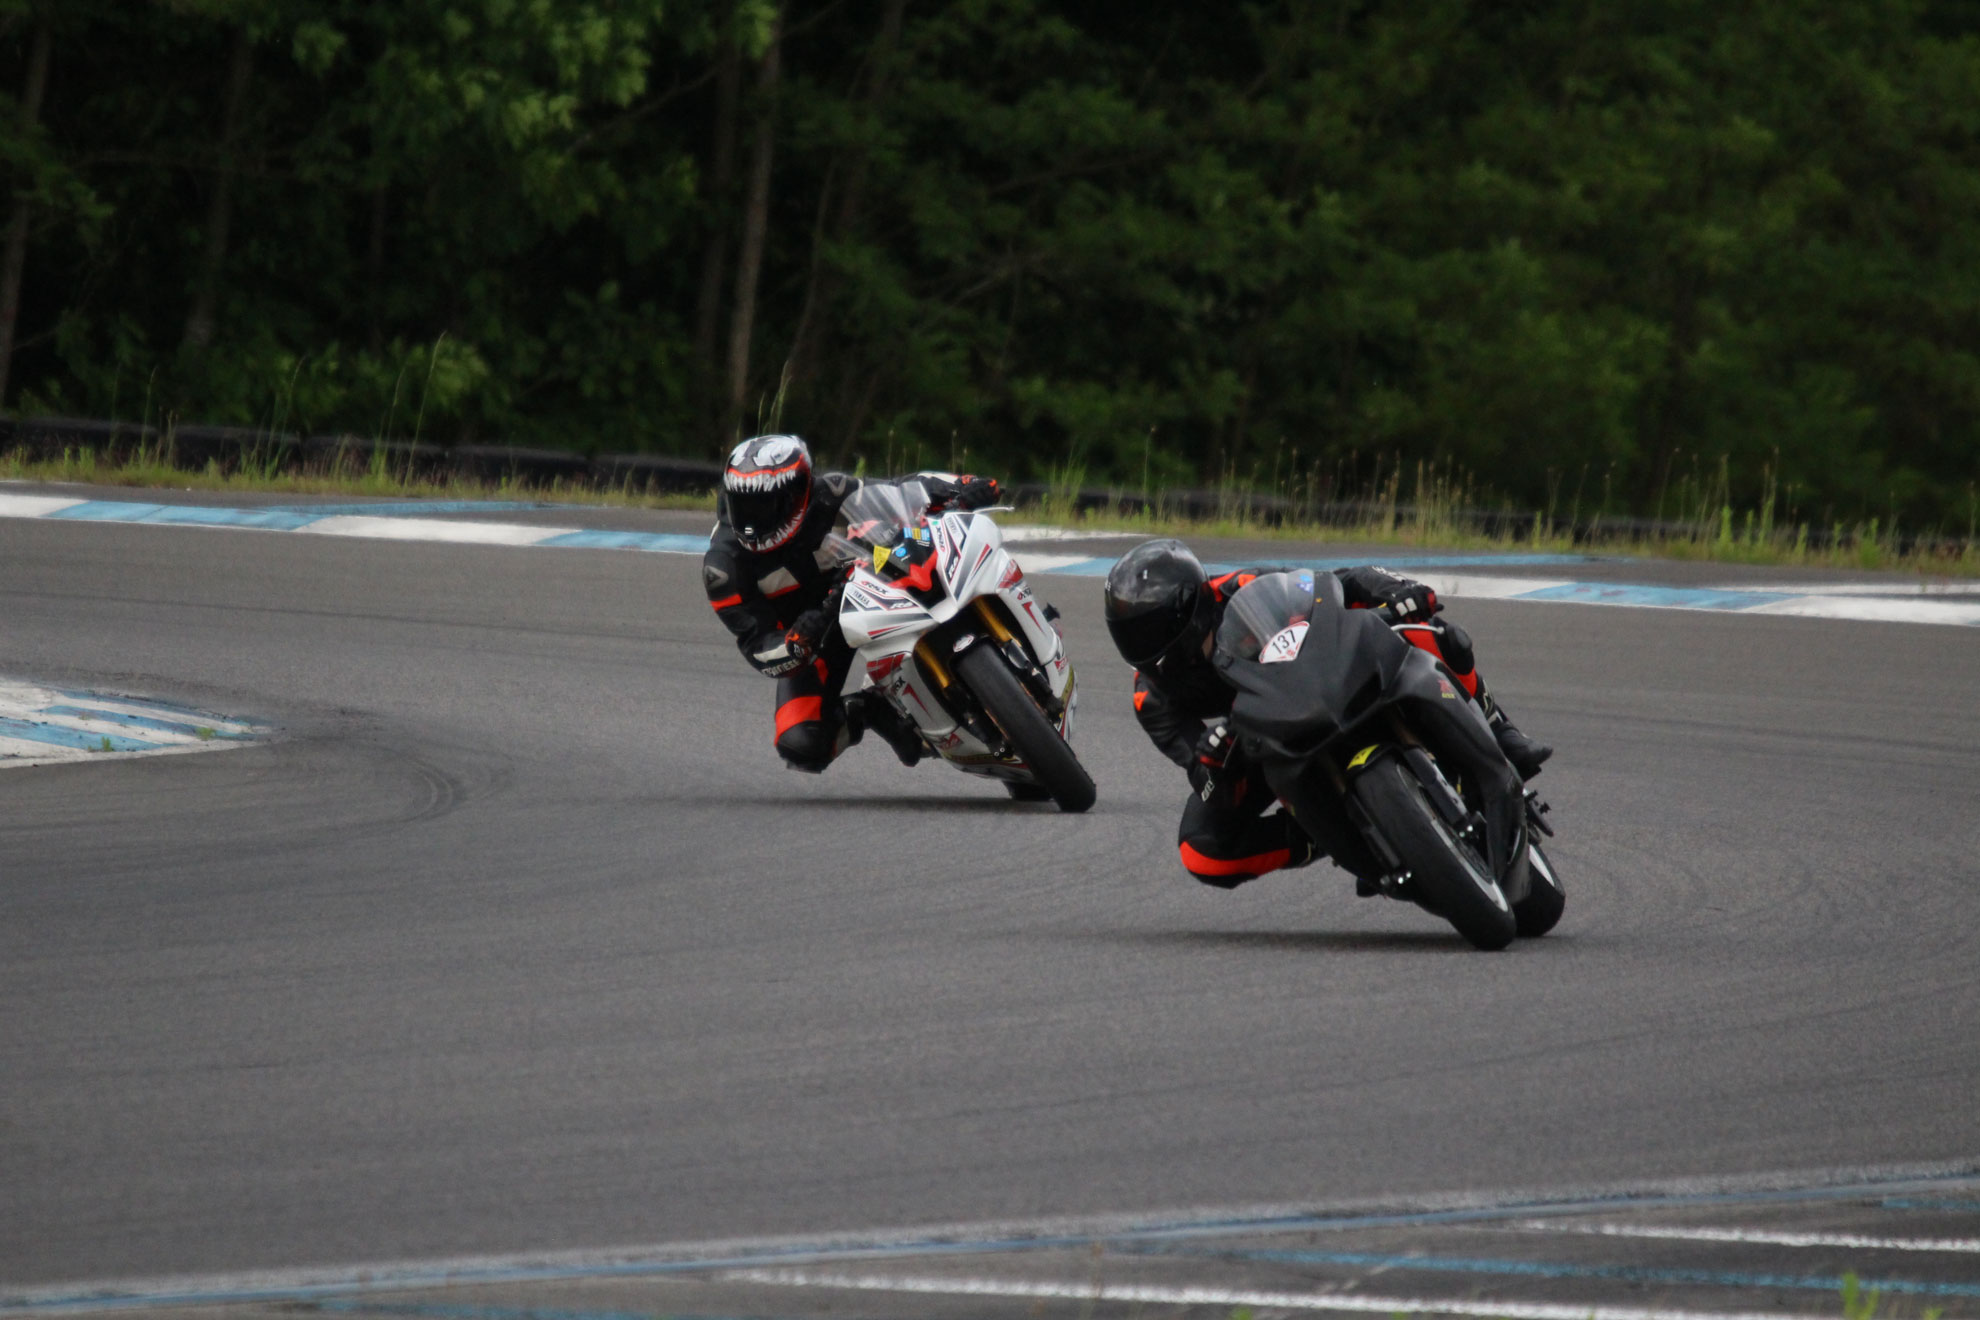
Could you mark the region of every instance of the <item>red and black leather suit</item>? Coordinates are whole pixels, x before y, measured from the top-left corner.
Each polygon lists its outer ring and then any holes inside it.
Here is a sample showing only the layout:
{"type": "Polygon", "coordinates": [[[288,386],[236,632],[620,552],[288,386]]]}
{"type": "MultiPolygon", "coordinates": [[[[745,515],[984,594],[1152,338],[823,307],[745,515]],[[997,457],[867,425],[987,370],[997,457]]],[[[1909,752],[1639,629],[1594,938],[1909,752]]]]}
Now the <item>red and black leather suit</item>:
{"type": "MultiPolygon", "coordinates": [[[[864,484],[845,473],[821,472],[813,476],[809,507],[796,534],[776,549],[760,553],[743,546],[731,526],[726,501],[718,501],[718,520],[702,563],[704,586],[716,615],[732,633],[743,656],[758,672],[777,678],[774,747],[791,767],[817,773],[860,737],[865,718],[841,696],[854,656],[832,614],[834,590],[846,579],[846,564],[825,546],[845,501],[864,484]],[[791,633],[808,611],[826,612],[810,643],[793,644],[791,633]]],[[[933,498],[932,506],[974,507],[994,501],[996,482],[971,476],[950,480],[935,473],[915,476],[933,498]]]]}
{"type": "MultiPolygon", "coordinates": [[[[1237,693],[1219,677],[1207,656],[1193,650],[1150,671],[1136,670],[1133,700],[1137,720],[1159,750],[1190,773],[1194,789],[1210,784],[1210,792],[1193,791],[1184,807],[1177,838],[1182,865],[1193,877],[1208,885],[1230,889],[1275,869],[1306,864],[1318,855],[1314,843],[1285,811],[1266,814],[1277,800],[1260,774],[1232,773],[1213,777],[1203,774],[1200,745],[1209,724],[1230,714],[1237,693]]],[[[1431,617],[1436,598],[1428,588],[1375,566],[1335,569],[1350,608],[1376,608],[1411,601],[1411,618],[1393,625],[1405,639],[1440,659],[1474,700],[1482,694],[1469,637],[1455,625],[1431,617]]],[[[1230,597],[1255,577],[1281,569],[1261,566],[1210,577],[1203,587],[1215,607],[1208,633],[1214,636],[1230,597]]]]}

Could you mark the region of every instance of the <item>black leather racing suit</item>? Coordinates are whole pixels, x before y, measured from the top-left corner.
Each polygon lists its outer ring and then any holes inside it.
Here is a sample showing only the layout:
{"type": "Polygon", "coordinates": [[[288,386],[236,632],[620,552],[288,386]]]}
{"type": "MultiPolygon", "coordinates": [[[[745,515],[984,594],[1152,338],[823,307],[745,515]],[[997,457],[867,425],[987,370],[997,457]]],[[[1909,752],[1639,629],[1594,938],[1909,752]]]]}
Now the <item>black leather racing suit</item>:
{"type": "MultiPolygon", "coordinates": [[[[718,519],[702,564],[704,587],[716,615],[735,637],[743,657],[761,673],[777,678],[774,746],[793,768],[820,772],[859,737],[864,720],[848,717],[847,701],[841,695],[854,655],[837,624],[835,591],[846,578],[846,565],[824,546],[845,501],[866,483],[842,472],[821,472],[814,476],[809,508],[797,532],[781,547],[762,553],[744,547],[733,532],[725,499],[718,502],[718,519]],[[794,650],[787,636],[800,616],[813,609],[827,612],[813,651],[794,650]]],[[[969,507],[991,502],[998,488],[994,482],[968,475],[954,480],[925,472],[900,481],[920,480],[932,500],[931,509],[948,504],[969,507]]]]}
{"type": "MultiPolygon", "coordinates": [[[[1178,834],[1179,853],[1186,871],[1205,884],[1229,889],[1280,867],[1304,865],[1318,855],[1314,844],[1286,812],[1267,813],[1277,800],[1261,774],[1245,775],[1237,762],[1211,779],[1200,759],[1199,742],[1209,724],[1230,714],[1236,694],[1204,655],[1192,654],[1136,674],[1133,699],[1137,719],[1156,747],[1190,774],[1193,791],[1184,806],[1178,834]],[[1207,797],[1200,791],[1206,782],[1213,784],[1207,797]]],[[[1395,626],[1405,639],[1440,658],[1474,699],[1481,694],[1470,639],[1454,625],[1428,618],[1395,626]]],[[[1375,608],[1424,590],[1418,583],[1374,566],[1335,569],[1350,608],[1375,608]]],[[[1257,576],[1283,570],[1273,566],[1259,566],[1212,576],[1203,588],[1216,606],[1210,630],[1213,637],[1231,596],[1257,576]]]]}
{"type": "Polygon", "coordinates": [[[844,579],[844,566],[823,547],[844,501],[859,488],[859,481],[843,473],[823,472],[813,478],[810,506],[796,534],[782,546],[764,553],[745,548],[732,530],[726,500],[718,500],[718,520],[702,563],[704,586],[716,615],[735,637],[745,659],[760,672],[777,678],[775,744],[784,760],[807,769],[823,769],[846,745],[842,690],[853,656],[836,627],[824,629],[816,655],[793,654],[786,634],[804,611],[823,608],[829,593],[844,579]]]}

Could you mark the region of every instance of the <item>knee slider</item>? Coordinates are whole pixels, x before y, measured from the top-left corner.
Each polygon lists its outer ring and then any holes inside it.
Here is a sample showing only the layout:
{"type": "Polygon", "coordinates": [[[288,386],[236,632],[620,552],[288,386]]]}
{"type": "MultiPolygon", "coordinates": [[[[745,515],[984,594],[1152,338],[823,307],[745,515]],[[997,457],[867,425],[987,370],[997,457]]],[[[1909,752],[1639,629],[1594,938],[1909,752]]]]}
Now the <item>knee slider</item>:
{"type": "Polygon", "coordinates": [[[1239,874],[1213,875],[1191,872],[1192,877],[1200,883],[1212,887],[1228,891],[1234,889],[1256,877],[1239,874]]]}
{"type": "Polygon", "coordinates": [[[1199,883],[1229,891],[1256,877],[1255,873],[1222,861],[1213,854],[1197,850],[1190,838],[1186,837],[1179,841],[1179,855],[1184,869],[1199,883]]]}
{"type": "Polygon", "coordinates": [[[807,721],[794,726],[778,736],[775,742],[777,752],[792,768],[814,773],[823,771],[834,758],[837,749],[823,721],[807,721]]]}

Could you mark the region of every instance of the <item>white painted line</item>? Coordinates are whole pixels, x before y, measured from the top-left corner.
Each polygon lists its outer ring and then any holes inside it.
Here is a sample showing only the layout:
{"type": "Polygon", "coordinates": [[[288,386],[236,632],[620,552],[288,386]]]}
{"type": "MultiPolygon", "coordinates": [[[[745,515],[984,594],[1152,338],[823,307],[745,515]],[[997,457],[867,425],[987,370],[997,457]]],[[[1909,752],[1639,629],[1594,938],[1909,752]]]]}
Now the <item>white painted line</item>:
{"type": "Polygon", "coordinates": [[[1491,599],[1509,599],[1537,591],[1574,585],[1572,580],[1428,573],[1414,576],[1435,591],[1440,598],[1491,599]]]}
{"type": "MultiPolygon", "coordinates": [[[[1225,1239],[1243,1232],[1306,1232],[1395,1225],[1399,1216],[1530,1217],[1539,1212],[1591,1214],[1697,1200],[1754,1199],[1826,1202],[1875,1195],[1976,1193],[1980,1162],[1969,1160],[1928,1164],[1869,1166],[1488,1192],[1447,1193],[1404,1201],[1364,1199],[1212,1206],[1090,1216],[943,1223],[803,1237],[762,1237],[489,1255],[253,1269],[217,1274],[86,1279],[21,1286],[0,1279],[0,1316],[219,1305],[235,1302],[447,1286],[758,1269],[843,1268],[848,1260],[927,1258],[931,1253],[989,1249],[1014,1252],[1044,1245],[1086,1246],[1098,1239],[1225,1239]]],[[[1693,1313],[1574,1308],[1560,1320],[1693,1320],[1693,1313]]],[[[1491,1304],[1477,1314],[1557,1319],[1491,1304]]],[[[1311,1310],[1319,1294],[1302,1294],[1300,1307],[1311,1310]]],[[[1749,1320],[1721,1313],[1694,1320],[1749,1320]]],[[[1783,1312],[1768,1312],[1766,1320],[1797,1320],[1783,1312]]]]}
{"type": "Polygon", "coordinates": [[[242,742],[220,742],[174,745],[139,751],[80,751],[25,742],[20,740],[0,738],[0,775],[13,770],[74,763],[80,761],[103,762],[225,752],[249,745],[242,742]]]}
{"type": "Polygon", "coordinates": [[[1146,540],[1146,534],[1138,532],[1106,532],[1023,524],[1000,524],[999,529],[1006,543],[1025,543],[1067,540],[1086,541],[1146,540]]]}
{"type": "MultiPolygon", "coordinates": [[[[1937,596],[1980,597],[1980,579],[1919,581],[1914,583],[1843,583],[1793,584],[1765,589],[1786,591],[1801,595],[1826,596],[1862,596],[1929,597],[1937,596]]],[[[1715,585],[1714,590],[1752,590],[1757,588],[1749,584],[1715,585]]]]}
{"type": "Polygon", "coordinates": [[[1842,1233],[1793,1232],[1723,1227],[1607,1224],[1581,1224],[1542,1220],[1526,1220],[1493,1227],[1523,1231],[1640,1239],[1770,1245],[1794,1247],[1825,1247],[1943,1253],[1980,1253],[1980,1238],[1898,1238],[1842,1233]]]}
{"type": "Polygon", "coordinates": [[[1746,609],[1744,613],[1862,621],[1967,625],[1980,624],[1980,602],[1956,602],[1917,598],[1810,596],[1803,598],[1762,604],[1746,609]]]}
{"type": "Polygon", "coordinates": [[[1505,1300],[1477,1301],[1423,1297],[1375,1296],[1357,1293],[1304,1293],[1205,1287],[1030,1281],[990,1278],[864,1275],[801,1270],[742,1270],[719,1274],[723,1280],[757,1284],[880,1292],[1143,1303],[1156,1305],[1267,1308],[1291,1310],[1394,1315],[1431,1314],[1503,1318],[1507,1320],[1815,1320],[1814,1316],[1778,1311],[1755,1313],[1527,1302],[1505,1300]]]}
{"type": "Polygon", "coordinates": [[[78,499],[0,494],[0,517],[13,518],[40,518],[88,502],[78,499]]]}
{"type": "Polygon", "coordinates": [[[297,529],[297,533],[370,539],[526,546],[581,530],[567,527],[546,527],[512,524],[456,522],[443,520],[352,515],[338,515],[324,518],[297,529]]]}
{"type": "Polygon", "coordinates": [[[1090,555],[1039,553],[1026,552],[1019,559],[1020,566],[1028,573],[1048,573],[1070,565],[1087,563],[1095,557],[1090,555]]]}

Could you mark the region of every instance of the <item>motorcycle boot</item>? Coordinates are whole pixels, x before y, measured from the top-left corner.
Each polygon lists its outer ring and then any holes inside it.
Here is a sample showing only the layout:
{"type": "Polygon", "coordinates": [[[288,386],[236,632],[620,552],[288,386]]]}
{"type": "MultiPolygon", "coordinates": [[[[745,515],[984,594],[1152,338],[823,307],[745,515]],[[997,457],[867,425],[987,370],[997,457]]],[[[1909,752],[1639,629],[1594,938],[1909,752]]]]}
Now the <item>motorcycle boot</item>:
{"type": "Polygon", "coordinates": [[[1553,755],[1554,749],[1529,737],[1514,725],[1504,710],[1481,685],[1478,695],[1479,705],[1486,715],[1496,742],[1508,761],[1524,780],[1530,780],[1539,773],[1543,764],[1553,755]]]}
{"type": "Polygon", "coordinates": [[[860,691],[846,699],[847,724],[855,730],[855,741],[868,727],[886,741],[904,766],[913,766],[928,754],[928,749],[918,730],[883,697],[871,691],[860,691]]]}

